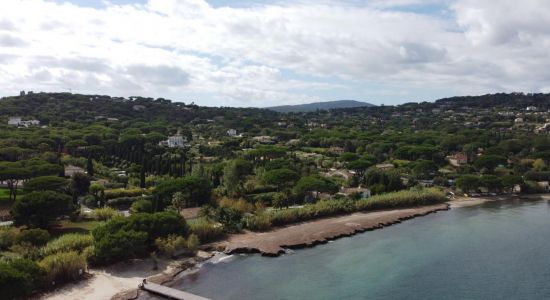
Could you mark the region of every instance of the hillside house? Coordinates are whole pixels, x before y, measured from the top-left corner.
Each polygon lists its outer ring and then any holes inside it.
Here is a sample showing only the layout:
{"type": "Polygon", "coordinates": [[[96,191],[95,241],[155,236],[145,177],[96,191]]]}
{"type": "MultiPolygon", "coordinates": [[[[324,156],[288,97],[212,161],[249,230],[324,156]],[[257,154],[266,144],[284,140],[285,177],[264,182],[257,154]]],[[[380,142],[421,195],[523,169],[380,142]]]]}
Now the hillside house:
{"type": "Polygon", "coordinates": [[[187,138],[182,136],[182,135],[177,134],[179,135],[169,136],[166,141],[162,141],[158,144],[161,146],[166,146],[172,148],[178,148],[185,147],[187,143],[187,138]]]}
{"type": "Polygon", "coordinates": [[[462,153],[457,153],[453,155],[448,157],[449,163],[453,166],[458,167],[460,166],[468,163],[468,158],[466,154],[462,153]]]}
{"type": "Polygon", "coordinates": [[[231,137],[236,137],[237,135],[237,130],[233,129],[229,129],[228,131],[227,129],[227,135],[231,137]]]}
{"type": "Polygon", "coordinates": [[[83,168],[72,165],[69,165],[65,167],[64,171],[64,175],[67,177],[71,177],[76,174],[81,173],[81,174],[85,174],[87,173],[83,168]]]}

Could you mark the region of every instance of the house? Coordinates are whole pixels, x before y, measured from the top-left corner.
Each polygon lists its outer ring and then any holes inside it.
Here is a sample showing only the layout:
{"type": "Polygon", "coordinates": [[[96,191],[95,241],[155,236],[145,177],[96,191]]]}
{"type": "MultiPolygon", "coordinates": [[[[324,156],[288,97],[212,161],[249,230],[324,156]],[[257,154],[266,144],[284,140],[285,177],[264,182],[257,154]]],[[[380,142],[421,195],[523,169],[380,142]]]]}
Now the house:
{"type": "Polygon", "coordinates": [[[450,164],[456,167],[458,167],[460,166],[468,163],[468,158],[466,154],[462,153],[457,153],[449,157],[448,158],[450,164]]]}
{"type": "Polygon", "coordinates": [[[527,108],[526,106],[526,111],[537,111],[537,107],[533,106],[528,106],[527,108]]]}
{"type": "Polygon", "coordinates": [[[419,180],[418,182],[421,186],[426,187],[433,187],[434,185],[433,180],[419,180]]]}
{"type": "Polygon", "coordinates": [[[142,111],[146,109],[147,108],[143,105],[133,105],[132,109],[135,111],[142,111]]]}
{"type": "Polygon", "coordinates": [[[40,125],[40,121],[33,119],[34,120],[29,120],[23,121],[21,117],[10,117],[8,121],[8,125],[16,126],[21,127],[37,126],[40,125]]]}
{"type": "Polygon", "coordinates": [[[82,168],[73,165],[69,165],[65,167],[64,172],[64,173],[66,177],[71,177],[75,174],[81,173],[82,174],[86,174],[87,172],[82,168]]]}
{"type": "Polygon", "coordinates": [[[187,139],[188,138],[181,136],[183,135],[176,134],[178,135],[170,136],[169,136],[167,140],[163,142],[161,142],[161,144],[165,145],[171,148],[183,147],[186,145],[187,139]]]}
{"type": "Polygon", "coordinates": [[[383,164],[377,164],[376,167],[377,169],[384,170],[389,170],[394,168],[394,165],[389,163],[385,163],[383,164]]]}
{"type": "Polygon", "coordinates": [[[514,122],[514,123],[519,124],[524,122],[524,119],[520,117],[519,117],[515,119],[514,122]]]}
{"type": "Polygon", "coordinates": [[[336,147],[334,146],[329,148],[329,152],[336,154],[341,154],[345,152],[345,149],[341,147],[336,147]]]}
{"type": "Polygon", "coordinates": [[[541,182],[537,182],[538,186],[546,190],[550,190],[550,185],[549,181],[539,181],[541,182]]]}
{"type": "Polygon", "coordinates": [[[20,124],[22,120],[21,117],[10,117],[8,121],[8,125],[16,126],[20,126],[18,125],[20,124]]]}
{"type": "Polygon", "coordinates": [[[365,199],[371,196],[371,192],[368,188],[364,188],[360,186],[359,187],[351,188],[344,188],[343,186],[338,194],[345,195],[343,196],[349,197],[354,195],[358,195],[360,200],[361,199],[365,199]]]}
{"type": "Polygon", "coordinates": [[[275,142],[271,136],[254,136],[256,137],[252,137],[252,141],[264,144],[270,144],[275,142]]]}
{"type": "Polygon", "coordinates": [[[233,129],[229,129],[228,131],[227,129],[227,135],[231,137],[233,137],[237,136],[237,130],[233,129]]]}

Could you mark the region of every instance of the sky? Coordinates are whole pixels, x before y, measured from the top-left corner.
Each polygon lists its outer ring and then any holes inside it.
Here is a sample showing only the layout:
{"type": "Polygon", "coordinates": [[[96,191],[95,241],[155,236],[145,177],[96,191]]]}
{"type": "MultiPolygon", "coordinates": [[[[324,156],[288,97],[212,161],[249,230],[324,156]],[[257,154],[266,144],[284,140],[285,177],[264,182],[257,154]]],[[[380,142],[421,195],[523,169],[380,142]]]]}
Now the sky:
{"type": "Polygon", "coordinates": [[[252,106],[257,107],[348,99],[386,105],[434,100],[454,95],[475,95],[500,92],[550,92],[550,1],[542,0],[302,0],[254,0],[1,0],[0,5],[0,96],[18,95],[20,91],[68,92],[128,97],[133,96],[158,97],[210,106],[252,106]]]}

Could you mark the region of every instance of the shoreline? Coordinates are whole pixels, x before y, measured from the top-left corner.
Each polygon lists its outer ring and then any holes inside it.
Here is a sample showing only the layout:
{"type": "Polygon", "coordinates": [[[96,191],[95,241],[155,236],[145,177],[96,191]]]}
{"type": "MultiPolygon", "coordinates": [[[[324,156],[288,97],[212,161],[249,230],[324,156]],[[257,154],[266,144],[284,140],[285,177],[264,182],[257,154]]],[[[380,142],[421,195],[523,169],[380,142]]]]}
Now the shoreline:
{"type": "Polygon", "coordinates": [[[51,300],[72,299],[140,299],[140,293],[144,295],[148,292],[139,292],[137,287],[144,277],[152,282],[169,285],[185,273],[195,271],[203,263],[207,262],[213,257],[215,252],[222,252],[226,254],[247,253],[258,253],[265,256],[278,256],[284,253],[286,249],[297,249],[313,247],[339,238],[352,236],[356,234],[383,228],[411,219],[455,208],[470,207],[482,204],[486,202],[512,200],[550,200],[550,194],[535,194],[531,195],[506,195],[470,198],[460,197],[444,203],[426,206],[408,208],[355,213],[319,219],[276,228],[266,232],[248,232],[230,235],[224,240],[203,245],[197,256],[184,258],[177,260],[159,260],[159,270],[153,271],[151,268],[152,262],[149,258],[118,263],[103,269],[90,269],[91,278],[69,284],[42,295],[38,298],[51,300]]]}
{"type": "Polygon", "coordinates": [[[406,220],[450,209],[449,204],[443,203],[434,205],[399,209],[364,212],[357,212],[353,214],[324,218],[277,228],[266,232],[256,232],[248,231],[244,233],[231,235],[224,241],[218,243],[214,246],[226,254],[243,253],[259,253],[264,256],[278,256],[285,253],[285,249],[296,249],[312,247],[332,240],[382,228],[400,223],[406,220]]]}

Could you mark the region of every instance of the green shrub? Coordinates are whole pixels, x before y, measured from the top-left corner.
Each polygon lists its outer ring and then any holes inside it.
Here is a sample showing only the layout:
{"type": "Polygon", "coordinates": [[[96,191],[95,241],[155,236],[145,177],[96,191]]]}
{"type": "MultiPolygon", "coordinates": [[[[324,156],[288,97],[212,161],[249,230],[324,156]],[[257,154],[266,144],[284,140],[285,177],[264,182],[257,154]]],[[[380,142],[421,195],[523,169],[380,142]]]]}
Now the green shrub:
{"type": "Polygon", "coordinates": [[[164,238],[157,238],[155,241],[155,245],[159,251],[167,256],[172,257],[174,256],[175,252],[187,248],[187,242],[184,237],[175,235],[171,235],[164,238]]]}
{"type": "Polygon", "coordinates": [[[148,200],[152,200],[152,196],[138,196],[136,197],[121,197],[110,199],[106,202],[110,206],[130,206],[133,202],[144,199],[148,200]]]}
{"type": "Polygon", "coordinates": [[[16,201],[12,207],[10,212],[16,225],[26,225],[30,227],[37,227],[44,228],[48,226],[50,222],[57,218],[57,217],[71,213],[73,209],[73,205],[71,197],[64,194],[51,191],[45,191],[43,192],[34,192],[27,194],[16,201]]]}
{"type": "Polygon", "coordinates": [[[149,200],[144,199],[140,199],[132,203],[131,207],[131,211],[134,213],[151,213],[153,208],[152,206],[152,202],[149,200]]]}
{"type": "Polygon", "coordinates": [[[1,299],[24,299],[28,297],[32,291],[33,291],[44,286],[46,278],[46,271],[36,263],[27,259],[13,259],[15,260],[4,261],[0,262],[0,285],[1,299]]]}
{"type": "Polygon", "coordinates": [[[102,208],[98,208],[93,210],[93,215],[96,220],[103,221],[109,220],[116,216],[118,216],[122,214],[117,210],[113,208],[109,207],[104,207],[102,208]]]}
{"type": "Polygon", "coordinates": [[[40,251],[43,256],[46,256],[61,252],[65,252],[74,251],[79,253],[83,251],[86,247],[92,246],[94,241],[92,236],[88,234],[83,234],[72,233],[63,235],[56,239],[51,241],[44,246],[40,251]]]}
{"type": "Polygon", "coordinates": [[[143,255],[147,253],[148,243],[147,245],[148,234],[145,232],[138,232],[131,230],[127,231],[123,230],[119,230],[113,233],[109,233],[96,238],[95,243],[93,261],[100,263],[103,263],[115,261],[143,255]]]}
{"type": "Polygon", "coordinates": [[[190,234],[188,238],[187,239],[186,248],[190,250],[191,251],[195,251],[198,247],[200,245],[200,241],[197,235],[195,234],[190,234]]]}
{"type": "Polygon", "coordinates": [[[46,282],[46,272],[40,265],[33,261],[28,259],[16,259],[9,262],[9,265],[15,269],[23,273],[28,275],[32,288],[30,289],[34,290],[45,286],[46,282]]]}
{"type": "Polygon", "coordinates": [[[138,188],[134,188],[136,189],[117,189],[105,190],[105,197],[107,200],[116,198],[125,197],[136,197],[148,192],[148,191],[138,188]]]}
{"type": "Polygon", "coordinates": [[[12,246],[16,241],[19,231],[17,228],[13,227],[0,227],[0,250],[5,250],[12,246]]]}
{"type": "Polygon", "coordinates": [[[75,280],[81,277],[82,272],[86,271],[87,263],[84,256],[75,251],[71,251],[67,252],[60,252],[47,256],[38,263],[46,270],[48,282],[57,283],[65,282],[75,280]]]}
{"type": "Polygon", "coordinates": [[[203,243],[206,243],[220,239],[224,236],[223,228],[216,223],[210,222],[204,218],[200,218],[194,222],[190,226],[191,232],[197,235],[198,239],[203,243]]]}
{"type": "Polygon", "coordinates": [[[8,264],[4,262],[0,262],[0,290],[2,294],[2,299],[23,299],[27,297],[32,291],[32,282],[28,275],[14,268],[8,264]]]}
{"type": "Polygon", "coordinates": [[[17,235],[16,239],[16,243],[21,244],[29,244],[33,246],[42,246],[46,244],[50,238],[50,234],[46,230],[40,229],[28,229],[22,231],[17,235]]]}
{"type": "Polygon", "coordinates": [[[266,230],[273,226],[282,226],[288,224],[340,214],[350,213],[358,211],[368,211],[380,209],[399,208],[434,204],[446,201],[444,193],[435,188],[412,191],[403,191],[395,192],[373,196],[369,198],[355,201],[350,199],[334,200],[325,200],[299,208],[266,211],[257,215],[248,217],[243,219],[248,229],[259,231],[266,230]]]}
{"type": "Polygon", "coordinates": [[[154,249],[154,243],[157,238],[163,238],[172,235],[186,236],[189,230],[187,223],[180,215],[175,212],[161,212],[153,214],[139,213],[126,218],[118,217],[112,219],[102,225],[95,228],[92,233],[95,243],[95,255],[97,262],[101,263],[145,254],[149,250],[154,249]]]}

